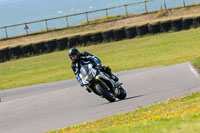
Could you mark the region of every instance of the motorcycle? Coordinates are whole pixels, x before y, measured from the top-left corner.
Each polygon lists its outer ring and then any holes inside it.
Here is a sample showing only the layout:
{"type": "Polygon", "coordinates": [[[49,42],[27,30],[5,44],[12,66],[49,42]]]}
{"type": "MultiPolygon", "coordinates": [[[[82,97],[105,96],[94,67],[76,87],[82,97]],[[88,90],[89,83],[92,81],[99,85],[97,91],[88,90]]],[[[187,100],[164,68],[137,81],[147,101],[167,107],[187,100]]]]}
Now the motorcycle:
{"type": "Polygon", "coordinates": [[[121,100],[126,98],[126,92],[121,85],[122,84],[117,84],[109,75],[99,70],[96,70],[93,66],[92,64],[87,64],[89,65],[81,66],[79,77],[80,77],[82,81],[84,86],[86,86],[89,90],[90,91],[101,97],[106,99],[111,102],[117,101],[116,100],[117,97],[120,101],[121,100]]]}

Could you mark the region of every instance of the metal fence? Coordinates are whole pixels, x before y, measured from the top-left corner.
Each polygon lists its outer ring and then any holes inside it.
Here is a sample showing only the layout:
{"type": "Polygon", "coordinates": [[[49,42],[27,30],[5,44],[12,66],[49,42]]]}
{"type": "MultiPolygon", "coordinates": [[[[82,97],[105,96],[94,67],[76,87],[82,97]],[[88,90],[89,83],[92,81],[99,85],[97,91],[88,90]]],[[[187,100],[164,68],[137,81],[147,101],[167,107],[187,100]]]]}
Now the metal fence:
{"type": "Polygon", "coordinates": [[[199,2],[199,0],[145,0],[145,1],[134,3],[122,5],[114,7],[97,10],[75,14],[52,18],[41,20],[13,25],[8,26],[0,27],[0,38],[4,39],[5,38],[22,35],[27,35],[39,32],[44,31],[56,30],[60,28],[66,28],[71,27],[76,25],[85,24],[87,25],[93,23],[89,20],[96,19],[95,23],[96,22],[102,22],[102,20],[98,19],[104,17],[104,21],[109,21],[117,17],[110,17],[113,16],[119,16],[119,18],[123,16],[124,17],[129,17],[133,15],[133,14],[142,13],[146,13],[162,9],[165,9],[175,7],[180,7],[184,6],[184,7],[191,4],[191,2],[199,2]]]}

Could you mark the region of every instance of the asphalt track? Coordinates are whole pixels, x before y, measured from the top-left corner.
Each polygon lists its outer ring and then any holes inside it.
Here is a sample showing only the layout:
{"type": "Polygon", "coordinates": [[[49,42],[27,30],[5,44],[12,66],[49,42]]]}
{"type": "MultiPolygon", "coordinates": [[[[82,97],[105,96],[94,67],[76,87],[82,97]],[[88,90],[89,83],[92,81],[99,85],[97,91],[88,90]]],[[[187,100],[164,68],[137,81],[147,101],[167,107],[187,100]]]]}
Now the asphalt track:
{"type": "Polygon", "coordinates": [[[121,101],[117,101],[113,103],[110,103],[103,99],[93,94],[87,93],[84,88],[79,87],[79,86],[75,79],[62,81],[19,88],[8,90],[0,91],[0,96],[1,100],[0,105],[0,133],[39,133],[60,128],[67,126],[81,123],[85,121],[90,121],[112,115],[131,111],[137,109],[141,105],[146,106],[172,98],[180,97],[193,92],[200,90],[200,80],[199,75],[189,63],[184,63],[176,65],[164,67],[164,66],[133,70],[116,73],[119,77],[128,94],[126,99],[121,101]]]}

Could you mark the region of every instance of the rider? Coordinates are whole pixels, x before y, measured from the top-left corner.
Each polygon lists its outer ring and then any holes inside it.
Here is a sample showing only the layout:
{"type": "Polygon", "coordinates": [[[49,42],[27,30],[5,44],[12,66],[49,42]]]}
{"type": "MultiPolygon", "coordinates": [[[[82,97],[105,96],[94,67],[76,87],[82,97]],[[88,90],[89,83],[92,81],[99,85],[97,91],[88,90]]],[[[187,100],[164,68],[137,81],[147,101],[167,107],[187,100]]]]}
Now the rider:
{"type": "MultiPolygon", "coordinates": [[[[72,62],[71,67],[76,76],[77,81],[80,83],[81,87],[83,87],[84,86],[82,82],[80,77],[79,76],[81,65],[86,65],[92,63],[95,68],[104,72],[110,76],[113,80],[119,84],[121,84],[117,81],[119,80],[116,76],[111,73],[111,69],[108,67],[103,66],[102,67],[101,62],[98,58],[91,54],[87,52],[80,53],[78,49],[76,48],[71,48],[69,51],[68,55],[72,62]]],[[[87,91],[90,92],[92,92],[88,89],[87,87],[87,91]]]]}

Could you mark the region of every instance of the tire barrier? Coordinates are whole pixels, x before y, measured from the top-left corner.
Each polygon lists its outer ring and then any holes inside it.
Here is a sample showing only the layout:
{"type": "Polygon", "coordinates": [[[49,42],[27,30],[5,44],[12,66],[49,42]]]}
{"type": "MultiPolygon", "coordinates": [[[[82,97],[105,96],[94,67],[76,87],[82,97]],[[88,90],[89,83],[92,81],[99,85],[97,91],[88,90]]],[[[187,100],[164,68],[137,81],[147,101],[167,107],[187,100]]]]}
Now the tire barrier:
{"type": "Polygon", "coordinates": [[[182,19],[182,23],[183,29],[185,29],[186,30],[191,28],[193,24],[193,18],[191,17],[187,17],[189,18],[184,18],[182,19]]]}
{"type": "Polygon", "coordinates": [[[136,25],[137,35],[141,36],[146,34],[149,33],[148,26],[148,24],[146,24],[137,26],[136,25]]]}
{"type": "Polygon", "coordinates": [[[171,20],[168,20],[160,22],[160,28],[161,32],[168,32],[171,28],[171,20]]]}
{"type": "Polygon", "coordinates": [[[107,31],[103,31],[102,33],[103,41],[108,42],[112,41],[113,39],[114,41],[114,37],[113,30],[109,30],[107,31]]]}
{"type": "Polygon", "coordinates": [[[35,48],[36,55],[43,54],[41,53],[46,53],[47,51],[47,49],[45,45],[45,42],[40,42],[38,43],[33,45],[34,50],[35,48]]]}
{"type": "Polygon", "coordinates": [[[113,30],[114,40],[117,41],[122,40],[126,38],[125,28],[119,28],[121,29],[117,29],[113,30]]]}
{"type": "Polygon", "coordinates": [[[4,55],[1,53],[1,49],[0,52],[0,63],[5,61],[4,59],[4,55]]]}
{"type": "Polygon", "coordinates": [[[83,34],[85,35],[80,35],[80,41],[81,45],[85,46],[89,44],[91,41],[92,43],[91,35],[89,34],[83,34]]]}
{"type": "Polygon", "coordinates": [[[178,31],[182,30],[182,18],[178,18],[178,19],[171,20],[171,27],[172,31],[178,31]]]}
{"type": "Polygon", "coordinates": [[[45,43],[46,49],[47,47],[47,52],[49,53],[54,51],[58,48],[57,47],[56,39],[52,39],[54,40],[46,41],[45,43]]]}
{"type": "Polygon", "coordinates": [[[18,46],[10,48],[9,53],[10,57],[14,59],[18,59],[18,58],[22,57],[23,54],[22,53],[21,46],[18,46]]]}
{"type": "Polygon", "coordinates": [[[133,38],[138,35],[137,34],[136,26],[132,26],[130,27],[126,27],[125,30],[126,36],[128,39],[133,38]]]}
{"type": "Polygon", "coordinates": [[[92,34],[91,33],[91,38],[92,42],[96,44],[97,43],[99,43],[103,41],[103,37],[101,32],[96,33],[92,34]]]}
{"type": "Polygon", "coordinates": [[[197,17],[193,17],[193,27],[196,28],[200,26],[200,16],[195,16],[197,17]]]}
{"type": "Polygon", "coordinates": [[[21,49],[23,56],[24,57],[26,57],[36,54],[35,50],[34,49],[32,44],[30,45],[22,46],[21,49]]]}
{"type": "Polygon", "coordinates": [[[66,37],[63,38],[57,39],[56,42],[58,50],[62,51],[63,50],[67,49],[68,47],[67,43],[68,45],[68,38],[66,37]]]}
{"type": "Polygon", "coordinates": [[[76,46],[80,44],[80,35],[75,35],[77,36],[73,36],[69,38],[68,42],[69,44],[68,43],[69,48],[75,47],[76,46]]]}
{"type": "Polygon", "coordinates": [[[14,58],[17,59],[21,57],[28,57],[34,55],[38,55],[44,53],[48,53],[52,52],[56,50],[65,50],[65,49],[74,47],[81,44],[81,45],[85,46],[91,43],[99,43],[103,41],[109,42],[110,41],[114,40],[116,41],[121,40],[127,38],[132,38],[138,35],[140,36],[145,35],[149,33],[153,34],[161,32],[167,32],[170,30],[175,31],[179,31],[183,29],[189,29],[193,27],[197,28],[198,27],[200,26],[200,16],[196,16],[194,17],[180,18],[173,20],[167,20],[159,22],[147,24],[145,24],[137,26],[131,26],[125,27],[118,29],[114,29],[106,31],[88,34],[72,36],[73,37],[65,37],[57,39],[37,43],[24,46],[18,46],[10,48],[9,47],[2,49],[0,49],[0,62],[4,62],[14,58]]]}
{"type": "Polygon", "coordinates": [[[3,62],[6,61],[10,60],[11,58],[9,53],[10,49],[10,48],[7,47],[7,48],[2,49],[0,52],[2,54],[0,54],[3,62]]]}
{"type": "Polygon", "coordinates": [[[160,33],[161,32],[160,27],[160,22],[155,22],[157,23],[150,23],[148,26],[149,33],[153,34],[160,33]]]}

